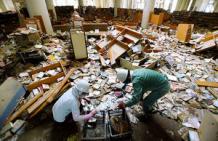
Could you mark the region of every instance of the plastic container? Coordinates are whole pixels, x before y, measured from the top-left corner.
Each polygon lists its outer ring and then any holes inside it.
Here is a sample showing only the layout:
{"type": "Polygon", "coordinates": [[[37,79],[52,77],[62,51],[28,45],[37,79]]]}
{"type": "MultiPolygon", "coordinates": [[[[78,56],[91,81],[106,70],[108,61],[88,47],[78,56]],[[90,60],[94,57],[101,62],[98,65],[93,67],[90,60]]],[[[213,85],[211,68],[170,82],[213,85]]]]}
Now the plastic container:
{"type": "Polygon", "coordinates": [[[91,124],[86,123],[83,128],[82,140],[85,141],[103,141],[107,140],[107,124],[105,122],[105,112],[101,112],[101,117],[95,117],[97,118],[96,125],[94,126],[89,125],[91,124]]]}
{"type": "MultiPolygon", "coordinates": [[[[126,141],[132,140],[132,131],[130,127],[130,129],[129,131],[119,134],[115,132],[113,128],[112,127],[111,122],[110,120],[108,125],[109,129],[110,139],[111,141],[124,140],[128,140],[126,141]]],[[[109,118],[111,118],[111,116],[115,116],[122,117],[122,119],[128,122],[129,126],[131,127],[130,123],[127,115],[126,114],[125,110],[117,110],[115,111],[108,111],[109,118]]]]}

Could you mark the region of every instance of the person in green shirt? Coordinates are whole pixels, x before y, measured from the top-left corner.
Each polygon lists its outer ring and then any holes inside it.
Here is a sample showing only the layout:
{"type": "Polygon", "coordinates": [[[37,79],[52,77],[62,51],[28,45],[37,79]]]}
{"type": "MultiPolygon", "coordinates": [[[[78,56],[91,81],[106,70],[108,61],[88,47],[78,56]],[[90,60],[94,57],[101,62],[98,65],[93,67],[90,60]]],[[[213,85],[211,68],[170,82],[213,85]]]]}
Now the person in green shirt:
{"type": "Polygon", "coordinates": [[[125,69],[121,68],[117,68],[116,70],[117,74],[117,79],[122,82],[126,84],[132,82],[133,86],[133,90],[132,97],[129,101],[125,103],[122,101],[119,102],[118,108],[121,108],[130,107],[136,104],[140,101],[142,101],[143,105],[142,104],[143,108],[145,114],[150,112],[152,109],[153,104],[160,98],[170,91],[170,85],[166,76],[156,71],[148,69],[143,68],[141,69],[136,69],[132,71],[125,69]],[[143,96],[145,92],[148,92],[146,91],[151,91],[151,92],[148,96],[143,99],[143,96]]]}

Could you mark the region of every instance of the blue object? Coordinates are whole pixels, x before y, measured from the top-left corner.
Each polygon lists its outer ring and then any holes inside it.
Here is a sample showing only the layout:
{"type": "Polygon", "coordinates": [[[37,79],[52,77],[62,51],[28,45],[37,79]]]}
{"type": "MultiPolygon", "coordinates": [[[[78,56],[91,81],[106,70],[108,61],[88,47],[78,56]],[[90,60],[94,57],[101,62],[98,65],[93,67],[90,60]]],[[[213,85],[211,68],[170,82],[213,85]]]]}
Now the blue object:
{"type": "Polygon", "coordinates": [[[9,115],[13,112],[20,100],[24,95],[26,93],[26,89],[25,88],[21,83],[14,79],[15,78],[10,77],[5,81],[4,82],[0,87],[0,128],[2,128],[5,121],[9,115]]]}

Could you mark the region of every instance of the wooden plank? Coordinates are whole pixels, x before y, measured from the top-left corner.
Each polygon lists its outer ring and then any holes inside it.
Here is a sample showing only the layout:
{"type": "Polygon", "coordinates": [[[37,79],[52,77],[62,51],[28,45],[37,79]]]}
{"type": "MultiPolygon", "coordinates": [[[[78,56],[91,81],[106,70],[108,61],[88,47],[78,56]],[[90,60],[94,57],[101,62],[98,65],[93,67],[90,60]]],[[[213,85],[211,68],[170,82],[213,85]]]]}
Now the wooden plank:
{"type": "Polygon", "coordinates": [[[58,68],[56,67],[61,67],[61,65],[59,61],[58,63],[56,63],[49,65],[48,66],[37,69],[34,70],[28,73],[31,75],[41,72],[47,71],[53,69],[58,68]]]}
{"type": "MultiPolygon", "coordinates": [[[[40,107],[35,110],[31,115],[30,118],[34,117],[35,115],[39,113],[43,108],[44,110],[44,107],[46,107],[48,103],[44,102],[41,106],[40,104],[40,107]]],[[[68,83],[61,89],[60,93],[61,93],[67,89],[70,85],[70,83],[68,83]]],[[[60,96],[59,94],[58,96],[60,96]]]]}
{"type": "Polygon", "coordinates": [[[28,102],[23,105],[16,111],[8,118],[7,123],[11,122],[12,121],[22,114],[24,110],[25,110],[30,106],[44,94],[42,93],[40,93],[34,97],[28,101],[28,102]]]}
{"type": "Polygon", "coordinates": [[[115,27],[118,29],[123,29],[121,33],[119,33],[123,35],[126,34],[131,34],[131,35],[136,37],[137,38],[141,39],[143,36],[142,34],[134,30],[127,27],[123,27],[123,26],[116,25],[115,27]]]}
{"type": "Polygon", "coordinates": [[[218,98],[218,91],[217,91],[213,88],[209,87],[207,88],[214,97],[218,98]]]}
{"type": "Polygon", "coordinates": [[[119,57],[128,50],[126,46],[119,42],[115,42],[109,49],[108,52],[111,63],[112,64],[114,64],[117,58],[119,57]]]}
{"type": "Polygon", "coordinates": [[[42,32],[45,33],[46,33],[46,31],[43,20],[41,15],[35,15],[34,18],[38,19],[40,23],[40,27],[39,27],[42,32]]]}
{"type": "Polygon", "coordinates": [[[198,86],[211,87],[213,87],[218,88],[218,82],[213,82],[203,81],[197,80],[196,83],[198,86]]]}
{"type": "Polygon", "coordinates": [[[61,72],[59,73],[54,76],[52,76],[48,78],[43,79],[36,82],[34,82],[27,86],[28,91],[30,91],[30,93],[33,89],[38,87],[42,85],[43,84],[50,84],[56,82],[58,78],[65,76],[64,72],[61,72]]]}
{"type": "Polygon", "coordinates": [[[99,54],[100,61],[102,66],[105,66],[103,67],[107,66],[105,62],[105,60],[103,56],[99,54]]]}
{"type": "Polygon", "coordinates": [[[45,92],[43,96],[39,99],[27,109],[27,111],[29,114],[32,113],[36,108],[37,110],[37,106],[38,108],[45,100],[46,102],[46,100],[54,90],[55,88],[51,89],[49,91],[45,92]]]}

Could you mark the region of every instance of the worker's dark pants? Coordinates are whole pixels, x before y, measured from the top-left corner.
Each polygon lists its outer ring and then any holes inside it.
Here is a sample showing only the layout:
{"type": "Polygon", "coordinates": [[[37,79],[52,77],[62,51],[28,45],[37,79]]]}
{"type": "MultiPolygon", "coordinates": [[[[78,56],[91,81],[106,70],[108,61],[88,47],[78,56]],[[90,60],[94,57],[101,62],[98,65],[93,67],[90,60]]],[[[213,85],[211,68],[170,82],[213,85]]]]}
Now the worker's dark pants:
{"type": "Polygon", "coordinates": [[[168,93],[170,89],[170,85],[168,81],[165,81],[161,86],[153,90],[152,91],[144,100],[143,98],[143,109],[145,113],[147,113],[151,111],[152,109],[152,107],[157,100],[162,97],[167,93],[168,93]]]}
{"type": "Polygon", "coordinates": [[[64,122],[56,122],[56,120],[54,126],[55,126],[54,130],[57,130],[54,132],[58,135],[54,136],[56,137],[55,140],[60,140],[64,141],[67,140],[67,139],[70,135],[75,134],[79,132],[79,129],[77,123],[73,120],[72,115],[71,113],[66,117],[64,122]]]}

